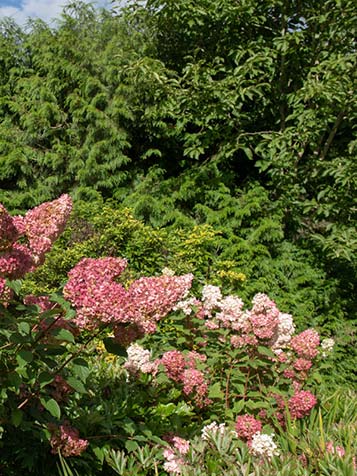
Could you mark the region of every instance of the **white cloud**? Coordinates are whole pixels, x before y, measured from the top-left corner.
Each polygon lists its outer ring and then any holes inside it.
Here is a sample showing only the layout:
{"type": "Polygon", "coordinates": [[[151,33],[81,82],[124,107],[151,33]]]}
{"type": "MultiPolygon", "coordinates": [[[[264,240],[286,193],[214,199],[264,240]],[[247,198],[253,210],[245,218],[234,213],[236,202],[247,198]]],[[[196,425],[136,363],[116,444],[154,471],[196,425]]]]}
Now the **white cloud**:
{"type": "MultiPolygon", "coordinates": [[[[6,6],[0,7],[0,18],[7,16],[12,17],[20,25],[24,25],[29,18],[39,18],[50,24],[52,20],[59,16],[65,4],[69,2],[65,0],[23,0],[20,7],[6,6]]],[[[94,5],[101,7],[110,7],[110,0],[97,0],[94,5]]],[[[92,3],[91,0],[83,0],[87,3],[92,3]]]]}

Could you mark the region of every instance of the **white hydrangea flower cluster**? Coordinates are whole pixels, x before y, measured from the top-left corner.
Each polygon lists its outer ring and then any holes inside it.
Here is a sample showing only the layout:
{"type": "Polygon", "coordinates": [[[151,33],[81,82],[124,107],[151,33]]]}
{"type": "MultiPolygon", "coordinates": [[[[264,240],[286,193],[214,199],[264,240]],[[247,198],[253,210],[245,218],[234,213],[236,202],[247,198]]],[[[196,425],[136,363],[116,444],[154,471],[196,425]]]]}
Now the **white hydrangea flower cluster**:
{"type": "Polygon", "coordinates": [[[153,364],[154,363],[150,362],[151,356],[151,352],[146,349],[135,343],[130,345],[127,349],[128,358],[124,366],[128,372],[134,374],[139,371],[146,373],[150,373],[153,368],[153,364]]]}
{"type": "Polygon", "coordinates": [[[192,307],[196,305],[197,305],[197,299],[195,298],[190,298],[185,300],[177,302],[176,304],[173,308],[174,312],[176,310],[182,310],[184,314],[188,316],[192,314],[193,310],[192,307]]]}
{"type": "Polygon", "coordinates": [[[280,453],[277,446],[273,440],[273,434],[270,435],[259,432],[256,432],[253,436],[251,442],[251,446],[250,446],[252,454],[259,457],[264,458],[271,458],[274,456],[278,456],[280,453]]]}
{"type": "Polygon", "coordinates": [[[335,344],[335,343],[334,339],[330,338],[326,338],[322,340],[321,344],[321,348],[322,354],[321,352],[322,357],[326,358],[328,354],[331,353],[335,344]]]}
{"type": "Polygon", "coordinates": [[[227,426],[223,423],[219,424],[218,425],[216,421],[213,421],[212,423],[203,427],[201,431],[202,438],[204,441],[208,441],[211,437],[216,435],[218,433],[222,435],[227,431],[227,426]]]}
{"type": "Polygon", "coordinates": [[[271,344],[272,349],[278,354],[285,348],[288,346],[295,331],[295,326],[293,322],[293,318],[290,314],[284,313],[280,313],[278,317],[278,321],[279,321],[276,334],[273,338],[271,344]]]}
{"type": "Polygon", "coordinates": [[[222,299],[221,289],[217,286],[209,285],[205,285],[202,290],[202,301],[203,299],[205,309],[210,310],[219,307],[222,299]]]}

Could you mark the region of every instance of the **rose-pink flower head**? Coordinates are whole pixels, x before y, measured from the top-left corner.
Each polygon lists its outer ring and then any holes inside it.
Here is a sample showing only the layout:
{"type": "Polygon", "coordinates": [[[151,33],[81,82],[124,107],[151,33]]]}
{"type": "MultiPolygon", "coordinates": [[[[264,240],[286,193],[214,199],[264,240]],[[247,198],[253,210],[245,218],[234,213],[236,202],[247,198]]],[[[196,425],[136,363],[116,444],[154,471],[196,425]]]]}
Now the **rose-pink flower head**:
{"type": "Polygon", "coordinates": [[[42,263],[45,253],[49,251],[53,243],[62,232],[66,224],[72,210],[72,200],[69,195],[65,194],[57,199],[50,202],[46,202],[27,212],[22,223],[22,228],[29,241],[29,246],[35,256],[38,263],[42,263]]]}
{"type": "Polygon", "coordinates": [[[260,339],[270,339],[275,335],[279,322],[279,316],[280,312],[273,301],[269,299],[264,293],[257,293],[253,299],[253,306],[251,310],[249,318],[252,325],[253,333],[260,339]]]}
{"type": "Polygon", "coordinates": [[[0,252],[8,250],[17,239],[19,234],[13,219],[2,204],[0,204],[0,252]]]}
{"type": "Polygon", "coordinates": [[[307,359],[307,360],[312,359],[318,354],[318,348],[320,343],[320,339],[319,335],[317,331],[313,329],[308,329],[295,336],[291,340],[290,345],[292,349],[296,352],[299,357],[307,359]]]}
{"type": "Polygon", "coordinates": [[[304,359],[302,358],[298,358],[293,364],[294,369],[301,372],[306,372],[311,368],[312,364],[311,360],[304,359]]]}
{"type": "Polygon", "coordinates": [[[30,252],[26,246],[16,243],[11,247],[13,248],[4,252],[0,257],[0,276],[12,279],[17,279],[23,277],[25,274],[34,269],[34,261],[32,256],[30,252]]]}
{"type": "Polygon", "coordinates": [[[6,281],[5,279],[0,277],[0,303],[4,305],[5,307],[8,306],[10,300],[13,294],[13,291],[7,286],[6,285],[6,281]]]}
{"type": "Polygon", "coordinates": [[[52,436],[50,440],[50,444],[52,448],[52,453],[56,455],[59,451],[63,457],[75,456],[79,456],[86,449],[88,445],[88,440],[80,439],[78,430],[68,425],[68,422],[58,428],[50,428],[52,431],[52,436]]]}
{"type": "Polygon", "coordinates": [[[292,418],[302,418],[306,416],[311,412],[312,408],[316,405],[317,401],[316,397],[310,392],[302,390],[297,392],[289,399],[288,406],[289,410],[292,418]]]}
{"type": "Polygon", "coordinates": [[[164,365],[167,376],[176,382],[182,381],[183,372],[185,368],[186,364],[185,357],[180,351],[174,350],[172,351],[168,351],[163,354],[159,362],[164,365]]]}
{"type": "Polygon", "coordinates": [[[43,312],[52,309],[57,306],[56,303],[50,301],[50,300],[49,296],[43,295],[39,296],[33,295],[28,295],[24,297],[23,301],[25,305],[35,305],[39,306],[40,310],[43,312]]]}
{"type": "Polygon", "coordinates": [[[262,423],[249,414],[238,415],[236,422],[235,429],[239,438],[245,441],[251,441],[254,434],[262,430],[262,423]]]}
{"type": "Polygon", "coordinates": [[[183,438],[177,436],[173,436],[175,437],[172,437],[171,442],[176,449],[177,449],[180,454],[184,455],[188,453],[190,446],[190,442],[187,440],[183,438]]]}
{"type": "Polygon", "coordinates": [[[109,257],[96,259],[92,258],[84,258],[68,273],[69,279],[63,291],[64,297],[72,303],[77,311],[76,324],[81,328],[93,329],[100,322],[108,323],[116,320],[122,309],[127,293],[122,285],[114,281],[115,277],[120,276],[127,264],[125,259],[109,257]]]}
{"type": "Polygon", "coordinates": [[[172,276],[164,275],[157,277],[143,277],[133,282],[128,290],[126,299],[122,306],[120,319],[123,321],[128,320],[131,322],[136,322],[147,333],[153,333],[156,329],[156,322],[166,316],[174,307],[176,303],[186,295],[192,284],[193,274],[187,274],[182,276],[172,276]]]}

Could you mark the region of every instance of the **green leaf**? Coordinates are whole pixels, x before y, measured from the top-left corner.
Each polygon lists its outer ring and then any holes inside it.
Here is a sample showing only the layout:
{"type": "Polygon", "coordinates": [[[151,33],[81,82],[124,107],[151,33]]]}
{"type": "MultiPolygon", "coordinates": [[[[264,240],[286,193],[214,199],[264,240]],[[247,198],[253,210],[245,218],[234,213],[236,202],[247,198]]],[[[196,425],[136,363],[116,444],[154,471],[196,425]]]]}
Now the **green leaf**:
{"type": "Polygon", "coordinates": [[[173,403],[170,403],[166,404],[159,404],[156,409],[156,411],[157,415],[162,416],[160,417],[166,418],[171,415],[175,412],[176,407],[173,403]]]}
{"type": "Polygon", "coordinates": [[[58,419],[60,419],[61,415],[61,410],[58,404],[53,398],[46,400],[45,398],[41,398],[40,400],[45,409],[53,416],[58,419]]]}
{"type": "Polygon", "coordinates": [[[276,354],[270,349],[266,347],[262,346],[258,346],[258,348],[257,349],[260,354],[268,357],[276,359],[276,354]]]}
{"type": "Polygon", "coordinates": [[[17,408],[13,410],[11,416],[11,421],[14,426],[17,427],[20,425],[23,419],[23,412],[17,408]]]}
{"type": "Polygon", "coordinates": [[[72,362],[82,362],[80,363],[76,363],[72,365],[71,369],[74,376],[79,378],[82,382],[85,382],[87,378],[90,373],[90,370],[87,363],[84,359],[76,359],[76,360],[72,362]]]}
{"type": "Polygon", "coordinates": [[[10,389],[12,386],[15,390],[15,391],[19,389],[19,388],[22,383],[22,379],[20,375],[16,372],[13,372],[9,374],[8,379],[10,389]]]}
{"type": "Polygon", "coordinates": [[[30,332],[30,324],[29,326],[28,322],[22,321],[23,322],[19,322],[18,327],[20,333],[24,335],[28,335],[30,332]]]}
{"type": "Polygon", "coordinates": [[[41,372],[38,378],[38,383],[40,384],[40,388],[42,388],[44,387],[53,381],[54,379],[53,375],[48,372],[41,372]]]}
{"type": "Polygon", "coordinates": [[[11,289],[15,292],[14,293],[18,295],[21,289],[22,283],[22,281],[20,280],[15,280],[9,281],[11,280],[6,280],[6,285],[11,289]]]}
{"type": "Polygon", "coordinates": [[[218,382],[216,383],[210,387],[208,397],[211,398],[215,398],[220,399],[224,397],[224,393],[222,391],[219,383],[218,382]]]}
{"type": "Polygon", "coordinates": [[[105,455],[105,451],[104,449],[99,447],[96,447],[92,449],[94,454],[95,454],[97,458],[100,462],[102,464],[103,464],[105,455]]]}
{"type": "Polygon", "coordinates": [[[125,447],[129,453],[130,452],[136,451],[139,446],[138,443],[132,440],[126,440],[125,445],[125,447]]]}
{"type": "Polygon", "coordinates": [[[32,362],[33,358],[33,354],[29,351],[24,350],[20,350],[17,355],[16,358],[18,363],[20,367],[25,367],[27,364],[32,362]]]}
{"type": "Polygon", "coordinates": [[[233,411],[238,414],[242,411],[246,404],[246,401],[242,399],[235,402],[233,407],[233,411]]]}
{"type": "Polygon", "coordinates": [[[65,341],[73,343],[75,343],[75,340],[73,335],[69,330],[65,329],[55,329],[50,333],[58,340],[65,341]]]}
{"type": "Polygon", "coordinates": [[[72,377],[70,377],[66,379],[67,383],[76,391],[79,393],[87,393],[87,392],[82,382],[72,377]]]}

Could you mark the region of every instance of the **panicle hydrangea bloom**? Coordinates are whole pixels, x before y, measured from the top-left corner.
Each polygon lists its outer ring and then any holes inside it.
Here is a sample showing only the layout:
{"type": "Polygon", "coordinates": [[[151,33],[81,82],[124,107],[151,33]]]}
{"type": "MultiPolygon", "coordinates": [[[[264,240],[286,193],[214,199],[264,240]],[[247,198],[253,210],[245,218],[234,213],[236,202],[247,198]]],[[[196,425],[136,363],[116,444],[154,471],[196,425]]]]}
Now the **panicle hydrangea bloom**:
{"type": "Polygon", "coordinates": [[[251,310],[249,318],[252,325],[252,329],[254,334],[260,339],[271,339],[276,332],[277,327],[279,323],[279,316],[280,312],[273,301],[269,299],[264,293],[259,293],[254,296],[253,301],[253,306],[251,310]]]}
{"type": "Polygon", "coordinates": [[[225,424],[223,423],[219,424],[218,425],[216,421],[214,421],[210,424],[204,426],[201,431],[202,439],[205,441],[211,440],[212,436],[216,436],[218,434],[223,435],[227,432],[227,428],[225,424]]]}
{"type": "Polygon", "coordinates": [[[17,239],[19,235],[18,231],[14,223],[13,219],[2,204],[0,204],[0,252],[8,250],[17,239]]]}
{"type": "Polygon", "coordinates": [[[247,315],[242,310],[244,303],[239,297],[230,295],[221,300],[219,305],[220,309],[220,312],[216,314],[216,319],[221,322],[222,326],[228,328],[232,327],[236,330],[242,329],[246,320],[247,315]]]}
{"type": "Polygon", "coordinates": [[[316,398],[311,392],[302,390],[298,391],[289,399],[288,404],[289,411],[292,418],[302,418],[308,415],[317,402],[316,398]]]}
{"type": "Polygon", "coordinates": [[[193,311],[193,306],[198,306],[201,304],[200,302],[197,298],[193,297],[188,299],[177,302],[173,308],[174,312],[176,310],[182,310],[185,315],[191,315],[193,311]]]}
{"type": "Polygon", "coordinates": [[[67,195],[62,195],[60,198],[51,202],[47,202],[27,212],[24,217],[11,217],[2,205],[0,205],[0,276],[1,283],[0,290],[0,300],[6,304],[11,295],[7,288],[4,284],[5,278],[16,279],[23,277],[27,273],[34,270],[36,266],[43,263],[45,254],[51,247],[53,243],[62,231],[67,221],[71,211],[72,205],[71,198],[67,195]],[[23,239],[21,243],[17,242],[19,238],[23,239]]]}
{"type": "Polygon", "coordinates": [[[273,435],[264,434],[259,431],[252,436],[250,443],[250,450],[252,454],[261,458],[266,458],[270,459],[274,456],[278,456],[280,453],[277,446],[273,440],[273,435]]]}
{"type": "Polygon", "coordinates": [[[182,381],[182,374],[184,370],[186,365],[186,361],[184,355],[180,351],[174,350],[172,351],[168,351],[163,354],[159,362],[164,365],[166,373],[168,377],[176,382],[182,381]]]}
{"type": "Polygon", "coordinates": [[[179,351],[175,350],[164,353],[160,359],[156,360],[158,364],[163,364],[167,376],[177,383],[183,384],[183,393],[192,397],[198,407],[202,407],[210,403],[210,401],[207,397],[208,389],[208,384],[205,379],[204,373],[196,368],[196,362],[199,361],[203,362],[206,360],[206,356],[204,356],[195,351],[192,351],[185,355],[179,351]]]}
{"type": "Polygon", "coordinates": [[[219,329],[220,325],[213,320],[209,319],[205,321],[205,327],[210,330],[215,330],[219,329]]]}
{"type": "Polygon", "coordinates": [[[301,372],[306,372],[311,368],[312,364],[313,363],[309,360],[301,358],[297,358],[293,364],[294,369],[301,372]]]}
{"type": "Polygon", "coordinates": [[[10,300],[13,294],[12,290],[6,285],[6,281],[5,279],[0,277],[0,303],[4,305],[5,307],[8,306],[10,300]]]}
{"type": "Polygon", "coordinates": [[[290,344],[291,348],[296,352],[298,356],[307,359],[311,359],[315,358],[318,353],[318,349],[320,342],[319,334],[316,330],[312,329],[308,329],[295,336],[291,338],[290,344]]]}
{"type": "Polygon", "coordinates": [[[321,354],[323,358],[327,357],[327,355],[331,353],[334,347],[335,343],[334,339],[330,338],[326,338],[322,340],[321,345],[321,354]]]}
{"type": "Polygon", "coordinates": [[[126,260],[119,258],[101,258],[97,259],[85,258],[76,265],[69,274],[69,280],[64,289],[64,295],[77,309],[76,323],[80,327],[90,329],[95,327],[100,323],[127,323],[134,324],[145,333],[153,333],[156,329],[156,322],[169,313],[173,308],[176,302],[186,294],[191,285],[193,275],[175,276],[144,277],[134,281],[128,290],[114,280],[119,276],[126,267],[126,260]]]}
{"type": "Polygon", "coordinates": [[[245,441],[250,441],[255,433],[260,432],[262,428],[262,423],[249,414],[244,414],[237,417],[235,428],[238,438],[239,438],[245,441]]]}
{"type": "Polygon", "coordinates": [[[44,203],[27,212],[22,223],[22,228],[29,242],[29,247],[33,253],[36,264],[41,264],[44,259],[44,255],[50,250],[53,243],[63,231],[72,210],[72,201],[69,195],[65,194],[55,200],[44,203]]]}
{"type": "Polygon", "coordinates": [[[165,471],[169,473],[174,475],[182,473],[182,469],[185,464],[185,460],[181,457],[188,453],[190,445],[189,441],[179,437],[175,436],[168,438],[168,440],[172,447],[164,448],[163,455],[166,461],[163,466],[165,471]]]}
{"type": "Polygon", "coordinates": [[[230,340],[231,344],[234,348],[241,348],[247,346],[254,346],[258,345],[258,340],[256,336],[247,334],[242,334],[244,335],[235,335],[231,336],[230,340]]]}
{"type": "Polygon", "coordinates": [[[156,367],[154,363],[150,361],[151,357],[151,352],[138,344],[135,343],[130,345],[127,349],[128,358],[124,366],[130,374],[135,374],[139,371],[146,373],[151,373],[154,369],[156,367]]]}
{"type": "Polygon", "coordinates": [[[278,318],[278,324],[274,335],[270,343],[271,348],[278,354],[285,348],[288,346],[295,331],[295,326],[293,322],[293,319],[291,315],[286,313],[279,313],[278,318]]]}
{"type": "Polygon", "coordinates": [[[205,309],[209,312],[215,308],[218,308],[220,304],[222,297],[221,291],[219,287],[217,286],[209,285],[205,285],[202,290],[202,299],[204,306],[205,309]]]}
{"type": "Polygon", "coordinates": [[[43,295],[39,296],[33,295],[26,295],[23,300],[24,304],[29,305],[35,305],[39,306],[40,310],[43,312],[51,309],[57,304],[50,301],[49,296],[45,296],[43,295]]]}
{"type": "Polygon", "coordinates": [[[26,246],[16,243],[11,247],[13,248],[4,252],[0,257],[0,276],[9,278],[10,279],[17,279],[23,277],[27,273],[34,269],[34,261],[32,256],[29,250],[26,246]]]}
{"type": "Polygon", "coordinates": [[[79,439],[79,431],[71,426],[67,423],[65,423],[58,428],[51,426],[50,430],[52,434],[50,441],[50,446],[51,444],[53,454],[58,454],[59,451],[63,457],[75,456],[79,456],[83,451],[85,451],[88,445],[88,441],[83,439],[79,439]]]}
{"type": "Polygon", "coordinates": [[[156,322],[166,316],[173,308],[176,303],[186,295],[191,286],[193,278],[193,274],[188,274],[181,276],[174,276],[144,277],[137,280],[132,284],[128,290],[125,300],[121,306],[119,319],[123,322],[127,321],[134,322],[143,329],[145,333],[152,333],[156,331],[156,322]]]}
{"type": "Polygon", "coordinates": [[[208,386],[205,380],[204,374],[200,370],[192,368],[187,368],[189,369],[185,369],[182,375],[183,388],[183,392],[187,395],[189,395],[194,392],[195,393],[196,403],[201,401],[206,395],[208,390],[208,386]]]}
{"type": "Polygon", "coordinates": [[[67,299],[76,307],[77,313],[75,321],[79,328],[93,329],[101,322],[107,323],[115,319],[116,315],[124,297],[126,296],[126,292],[123,286],[113,280],[121,274],[127,265],[126,260],[119,258],[113,258],[109,257],[96,259],[92,258],[84,258],[68,273],[69,279],[63,290],[64,297],[67,299]]]}
{"type": "Polygon", "coordinates": [[[207,358],[207,356],[203,354],[201,354],[196,351],[189,351],[187,355],[186,354],[186,359],[187,365],[191,368],[195,368],[196,364],[197,361],[204,362],[206,362],[207,358]]]}

